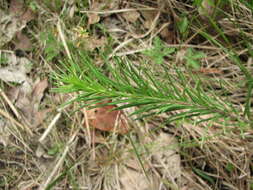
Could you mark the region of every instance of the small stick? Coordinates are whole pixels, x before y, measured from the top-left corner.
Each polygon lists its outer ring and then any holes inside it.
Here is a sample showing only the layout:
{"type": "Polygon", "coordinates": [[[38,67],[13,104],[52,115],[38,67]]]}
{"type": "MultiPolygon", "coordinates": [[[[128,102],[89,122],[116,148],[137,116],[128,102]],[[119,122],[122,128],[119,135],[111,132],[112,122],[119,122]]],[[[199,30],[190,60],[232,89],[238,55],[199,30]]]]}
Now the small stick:
{"type": "Polygon", "coordinates": [[[120,49],[127,45],[129,43],[133,41],[135,39],[132,38],[130,39],[126,41],[125,41],[115,48],[111,54],[110,53],[109,58],[113,57],[116,52],[120,49]]]}
{"type": "Polygon", "coordinates": [[[59,119],[62,113],[60,111],[54,118],[51,122],[50,124],[41,137],[40,137],[39,141],[41,144],[50,132],[55,124],[59,119]]]}
{"type": "Polygon", "coordinates": [[[14,119],[13,118],[12,116],[11,116],[6,112],[0,109],[0,115],[4,116],[6,118],[12,122],[19,127],[23,128],[21,129],[25,129],[30,133],[28,134],[33,135],[32,130],[31,132],[30,128],[25,125],[24,126],[18,122],[14,119]]]}
{"type": "Polygon", "coordinates": [[[64,34],[61,27],[60,20],[58,20],[57,25],[57,29],[59,33],[61,39],[65,50],[69,59],[71,59],[71,55],[65,39],[64,34]]]}
{"type": "Polygon", "coordinates": [[[158,10],[154,8],[140,8],[138,9],[120,9],[116,10],[100,11],[87,11],[89,10],[85,11],[80,11],[80,13],[87,13],[102,14],[111,14],[120,13],[134,11],[145,11],[143,10],[148,11],[158,10]]]}
{"type": "Polygon", "coordinates": [[[21,117],[14,105],[12,103],[2,89],[0,87],[0,93],[3,98],[7,103],[10,107],[13,112],[18,119],[19,121],[21,118],[21,117]]]}
{"type": "Polygon", "coordinates": [[[84,107],[83,110],[84,115],[85,119],[84,117],[85,123],[85,124],[87,131],[88,136],[87,134],[88,143],[89,147],[91,147],[92,142],[91,141],[92,137],[91,139],[91,134],[88,118],[87,111],[84,107]]]}
{"type": "Polygon", "coordinates": [[[53,178],[57,171],[61,166],[64,161],[65,158],[69,150],[71,145],[75,138],[78,132],[77,130],[75,134],[74,132],[74,134],[67,143],[65,148],[61,156],[57,162],[55,166],[50,174],[47,178],[45,182],[39,187],[39,190],[45,190],[48,185],[53,178]]]}
{"type": "MultiPolygon", "coordinates": [[[[208,46],[202,46],[190,44],[165,44],[167,48],[168,47],[183,48],[196,48],[200,49],[215,50],[220,50],[221,48],[214,47],[208,46]]],[[[125,52],[123,52],[115,53],[115,56],[122,56],[138,53],[145,51],[150,49],[151,47],[149,48],[145,48],[133,50],[125,52]]]]}

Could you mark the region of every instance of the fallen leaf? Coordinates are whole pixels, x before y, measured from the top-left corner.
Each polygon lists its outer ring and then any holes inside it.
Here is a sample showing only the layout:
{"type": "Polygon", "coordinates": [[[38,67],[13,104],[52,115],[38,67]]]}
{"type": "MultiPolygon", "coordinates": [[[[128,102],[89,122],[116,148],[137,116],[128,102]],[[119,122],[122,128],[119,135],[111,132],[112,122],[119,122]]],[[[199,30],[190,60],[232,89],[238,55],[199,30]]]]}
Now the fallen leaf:
{"type": "Polygon", "coordinates": [[[90,25],[98,23],[100,20],[100,18],[98,14],[94,13],[89,13],[87,14],[88,18],[88,25],[90,25]]]}
{"type": "Polygon", "coordinates": [[[27,36],[28,35],[23,34],[20,30],[18,33],[17,31],[17,41],[18,41],[15,45],[15,49],[19,49],[22,50],[27,51],[31,50],[32,46],[32,44],[30,40],[27,36]]]}
{"type": "Polygon", "coordinates": [[[22,30],[26,25],[26,23],[22,21],[20,21],[17,17],[16,19],[13,15],[9,15],[7,14],[2,10],[0,8],[0,47],[4,45],[10,41],[12,40],[16,33],[17,32],[22,30]]]}
{"type": "Polygon", "coordinates": [[[133,11],[129,12],[126,12],[122,13],[123,18],[127,21],[131,23],[135,23],[140,16],[140,13],[137,11],[133,11]]]}
{"type": "Polygon", "coordinates": [[[7,129],[8,127],[8,123],[9,125],[11,124],[6,122],[8,121],[5,121],[1,116],[0,119],[0,144],[3,144],[4,148],[5,147],[10,143],[10,139],[9,138],[11,134],[9,130],[7,129]]]}
{"type": "Polygon", "coordinates": [[[90,51],[92,51],[97,48],[103,47],[106,43],[107,41],[105,37],[100,37],[102,38],[98,39],[94,37],[90,37],[86,39],[85,40],[86,43],[84,44],[86,49],[90,51]]]}
{"type": "Polygon", "coordinates": [[[24,5],[24,1],[22,0],[11,0],[9,10],[12,14],[15,14],[21,16],[19,15],[23,14],[24,5]]]}
{"type": "Polygon", "coordinates": [[[159,179],[155,179],[155,176],[149,181],[145,175],[141,172],[136,171],[132,169],[126,168],[125,168],[121,175],[120,173],[119,180],[122,187],[122,190],[146,190],[150,189],[152,190],[159,189],[158,180],[159,179]]]}
{"type": "Polygon", "coordinates": [[[48,113],[52,112],[52,109],[50,108],[46,109],[44,109],[36,112],[34,113],[34,117],[35,119],[33,121],[33,127],[36,127],[40,125],[44,121],[47,116],[48,113]]]}
{"type": "Polygon", "coordinates": [[[26,110],[29,120],[33,127],[37,127],[38,126],[43,122],[46,117],[48,112],[53,111],[50,109],[39,110],[39,106],[44,95],[44,93],[48,86],[48,81],[46,77],[45,79],[38,82],[34,85],[31,94],[29,94],[31,102],[30,101],[30,105],[27,105],[27,109],[23,107],[23,110],[26,110]],[[27,110],[28,107],[30,110],[27,110]]]}
{"type": "Polygon", "coordinates": [[[172,135],[165,133],[160,133],[155,139],[153,142],[154,147],[149,151],[153,153],[152,154],[153,159],[153,163],[158,170],[159,170],[163,177],[167,178],[169,180],[174,183],[179,183],[179,182],[181,178],[181,161],[179,153],[178,155],[179,148],[177,140],[172,135]]]}
{"type": "Polygon", "coordinates": [[[34,113],[33,104],[31,103],[32,101],[31,94],[23,91],[22,87],[17,87],[15,88],[19,88],[19,92],[18,97],[16,101],[14,104],[20,111],[27,121],[32,125],[34,118],[33,119],[34,113]]]}
{"type": "Polygon", "coordinates": [[[20,19],[24,21],[29,22],[35,18],[34,12],[30,9],[28,9],[23,13],[25,14],[21,15],[20,19]]]}
{"type": "Polygon", "coordinates": [[[112,110],[118,107],[111,105],[107,105],[109,106],[105,106],[92,109],[87,111],[87,115],[89,123],[89,125],[90,125],[96,129],[98,129],[102,131],[107,131],[112,132],[114,131],[118,133],[123,134],[127,133],[129,130],[128,122],[127,121],[126,117],[122,111],[120,110],[112,110]]]}
{"type": "Polygon", "coordinates": [[[147,162],[148,157],[143,157],[142,160],[146,175],[145,175],[141,165],[140,164],[139,160],[137,159],[136,155],[129,155],[129,153],[125,153],[123,156],[125,161],[121,164],[119,172],[119,180],[122,187],[122,190],[146,190],[150,189],[152,190],[159,189],[159,180],[156,175],[154,175],[147,162]]]}
{"type": "Polygon", "coordinates": [[[113,38],[118,39],[122,37],[126,32],[119,20],[115,18],[108,17],[103,20],[103,24],[113,38]]]}
{"type": "Polygon", "coordinates": [[[44,95],[44,91],[46,90],[48,86],[48,81],[46,77],[45,79],[40,81],[34,85],[32,93],[33,101],[34,104],[38,104],[42,101],[41,100],[44,95]]]}
{"type": "MultiPolygon", "coordinates": [[[[119,8],[120,6],[120,1],[116,0],[105,1],[103,0],[93,0],[91,3],[90,8],[89,6],[89,11],[104,11],[106,13],[107,10],[115,10],[119,8]]],[[[104,18],[109,16],[113,13],[104,14],[100,15],[96,13],[87,13],[88,19],[88,25],[96,24],[97,23],[100,21],[100,17],[102,17],[104,18]]]]}
{"type": "MultiPolygon", "coordinates": [[[[33,127],[37,127],[39,125],[43,122],[47,115],[47,113],[51,111],[51,109],[49,109],[39,110],[39,106],[40,104],[45,91],[48,86],[48,82],[47,79],[45,79],[36,83],[36,84],[32,85],[31,79],[30,79],[26,76],[25,78],[24,76],[20,78],[23,80],[17,80],[17,78],[9,78],[8,81],[15,81],[21,84],[20,86],[15,86],[9,89],[7,93],[7,94],[9,98],[13,103],[21,112],[25,118],[33,127]]],[[[9,76],[15,75],[15,73],[11,73],[13,74],[9,76]]],[[[0,68],[0,74],[2,70],[0,68]]],[[[19,71],[15,70],[13,71],[17,72],[19,71]]]]}
{"type": "Polygon", "coordinates": [[[31,82],[27,76],[27,75],[31,70],[31,64],[32,64],[27,58],[23,57],[18,57],[13,54],[7,53],[2,53],[1,56],[3,56],[5,59],[5,65],[8,65],[0,68],[0,79],[6,82],[12,82],[20,84],[29,83],[31,82]]]}
{"type": "Polygon", "coordinates": [[[35,16],[33,12],[29,7],[25,7],[24,1],[20,0],[11,0],[10,5],[8,12],[3,11],[5,10],[0,9],[0,47],[4,45],[10,41],[14,38],[17,32],[22,31],[23,27],[24,29],[28,21],[30,21],[35,18],[35,16]]]}
{"type": "Polygon", "coordinates": [[[174,31],[168,27],[165,27],[161,32],[161,34],[160,32],[162,38],[163,38],[166,43],[171,44],[175,44],[176,40],[176,35],[174,31]]]}
{"type": "Polygon", "coordinates": [[[9,10],[9,12],[15,16],[19,19],[23,21],[28,22],[34,19],[35,17],[33,11],[29,8],[25,7],[25,4],[23,0],[11,0],[9,10]]]}
{"type": "Polygon", "coordinates": [[[141,14],[144,18],[145,19],[144,26],[146,29],[150,29],[154,20],[157,15],[157,11],[141,11],[141,14]]]}

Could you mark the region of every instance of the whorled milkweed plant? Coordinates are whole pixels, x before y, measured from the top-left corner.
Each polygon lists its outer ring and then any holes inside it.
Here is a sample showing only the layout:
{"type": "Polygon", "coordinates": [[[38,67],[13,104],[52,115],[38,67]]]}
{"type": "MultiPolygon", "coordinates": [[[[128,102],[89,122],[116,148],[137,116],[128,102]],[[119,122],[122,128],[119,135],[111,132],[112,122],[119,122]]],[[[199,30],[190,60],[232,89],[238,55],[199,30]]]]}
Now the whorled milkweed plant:
{"type": "Polygon", "coordinates": [[[111,105],[121,105],[116,109],[122,109],[132,107],[137,107],[136,111],[130,115],[137,115],[139,119],[144,117],[158,115],[162,113],[169,113],[166,122],[171,122],[190,118],[194,118],[194,122],[204,122],[211,121],[224,123],[227,122],[231,125],[239,127],[251,127],[250,119],[243,113],[243,109],[239,106],[237,106],[216,94],[214,89],[206,84],[205,79],[191,72],[183,72],[175,67],[173,72],[170,72],[170,69],[165,67],[161,73],[157,73],[156,70],[144,63],[139,65],[131,64],[127,59],[114,58],[112,63],[105,61],[103,68],[96,66],[91,58],[85,53],[78,52],[71,60],[63,62],[60,71],[54,76],[58,84],[57,91],[63,93],[79,92],[77,97],[73,101],[80,101],[80,107],[85,106],[89,108],[96,107],[98,103],[103,103],[98,106],[111,105]]]}

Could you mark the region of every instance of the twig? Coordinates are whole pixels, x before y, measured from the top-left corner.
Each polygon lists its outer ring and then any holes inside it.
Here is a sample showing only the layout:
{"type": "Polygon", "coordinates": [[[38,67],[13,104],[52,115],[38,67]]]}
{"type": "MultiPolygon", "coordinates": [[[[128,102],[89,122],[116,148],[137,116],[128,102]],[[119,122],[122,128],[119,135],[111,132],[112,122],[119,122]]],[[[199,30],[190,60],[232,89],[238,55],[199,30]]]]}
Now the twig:
{"type": "MultiPolygon", "coordinates": [[[[58,113],[57,114],[53,119],[51,122],[48,127],[40,138],[39,141],[41,143],[43,143],[44,140],[50,132],[52,130],[53,126],[54,126],[61,116],[63,109],[64,109],[70,105],[68,104],[69,105],[65,105],[64,107],[57,109],[58,113]]],[[[68,101],[70,101],[75,98],[72,98],[68,101]]]]}
{"type": "MultiPolygon", "coordinates": [[[[189,44],[166,44],[166,47],[184,48],[191,48],[189,47],[201,49],[216,50],[220,50],[221,48],[206,46],[193,45],[189,44]]],[[[115,56],[124,56],[133,54],[142,52],[147,50],[151,48],[143,48],[141,49],[133,50],[125,52],[117,53],[116,52],[115,56]]]]}
{"type": "Polygon", "coordinates": [[[19,121],[21,118],[21,117],[14,105],[12,103],[1,88],[0,89],[0,93],[3,98],[7,103],[10,107],[13,112],[18,119],[19,121]]]}
{"type": "Polygon", "coordinates": [[[63,32],[61,27],[60,20],[58,20],[57,25],[57,29],[59,33],[61,39],[66,52],[69,59],[71,59],[71,55],[65,39],[63,32]]]}
{"type": "Polygon", "coordinates": [[[55,124],[59,119],[62,113],[60,111],[54,118],[51,122],[47,129],[45,131],[39,140],[39,141],[41,144],[50,132],[55,124]]]}
{"type": "Polygon", "coordinates": [[[149,40],[152,42],[152,39],[156,36],[165,28],[171,23],[169,22],[165,23],[157,30],[159,31],[157,31],[153,34],[151,36],[149,40]]]}
{"type": "Polygon", "coordinates": [[[125,41],[115,48],[111,54],[110,53],[109,58],[113,57],[116,52],[120,49],[127,45],[129,43],[133,41],[135,39],[132,38],[130,39],[125,41]]]}
{"type": "Polygon", "coordinates": [[[101,11],[96,11],[88,10],[80,11],[80,13],[88,13],[103,14],[111,14],[120,13],[134,11],[149,11],[158,10],[154,8],[139,8],[137,9],[119,9],[115,10],[101,11]]]}
{"type": "Polygon", "coordinates": [[[84,117],[85,123],[85,125],[87,129],[87,135],[88,133],[87,137],[86,135],[88,142],[90,148],[92,143],[91,141],[92,137],[91,139],[91,134],[88,118],[87,111],[84,107],[83,110],[84,115],[85,119],[84,117]]]}
{"type": "Polygon", "coordinates": [[[45,182],[39,187],[39,190],[45,190],[48,185],[52,180],[57,171],[61,166],[69,150],[71,145],[75,138],[78,132],[77,130],[75,134],[74,132],[74,134],[70,139],[66,145],[66,146],[61,156],[57,162],[55,166],[50,174],[47,178],[45,182]]]}
{"type": "Polygon", "coordinates": [[[149,30],[145,33],[140,35],[132,34],[133,37],[139,39],[139,38],[143,38],[150,34],[155,28],[158,20],[160,16],[161,12],[159,11],[156,16],[152,23],[151,22],[151,26],[149,30]]]}
{"type": "Polygon", "coordinates": [[[6,112],[5,111],[0,109],[0,115],[4,116],[6,118],[12,122],[19,127],[23,129],[28,131],[30,135],[33,135],[32,130],[31,132],[30,128],[25,125],[23,125],[15,120],[15,119],[6,112]]]}

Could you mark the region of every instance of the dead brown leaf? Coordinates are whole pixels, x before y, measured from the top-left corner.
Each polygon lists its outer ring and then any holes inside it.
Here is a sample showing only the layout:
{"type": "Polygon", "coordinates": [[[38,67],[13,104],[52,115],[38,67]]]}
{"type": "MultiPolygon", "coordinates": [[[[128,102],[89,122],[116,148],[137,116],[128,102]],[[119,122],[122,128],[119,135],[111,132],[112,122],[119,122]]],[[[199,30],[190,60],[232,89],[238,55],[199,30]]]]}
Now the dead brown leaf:
{"type": "Polygon", "coordinates": [[[0,117],[0,144],[4,144],[3,145],[5,148],[8,144],[9,146],[10,140],[10,138],[9,138],[11,135],[10,131],[8,129],[8,125],[12,125],[9,122],[4,120],[4,118],[0,117]]]}
{"type": "Polygon", "coordinates": [[[179,148],[177,140],[175,137],[169,134],[165,133],[160,133],[153,142],[154,144],[153,150],[150,152],[152,152],[153,162],[157,165],[157,169],[161,172],[164,177],[168,178],[171,182],[175,183],[180,181],[181,177],[181,161],[180,156],[177,152],[179,151],[179,148]]]}
{"type": "Polygon", "coordinates": [[[144,26],[146,29],[150,29],[155,18],[156,18],[157,12],[158,11],[141,11],[141,14],[144,18],[145,19],[144,26]]]}
{"type": "Polygon", "coordinates": [[[149,172],[149,179],[145,176],[145,174],[140,171],[137,171],[126,167],[121,173],[119,179],[122,186],[122,190],[148,190],[148,189],[152,190],[159,189],[159,181],[156,176],[152,175],[149,172]],[[150,179],[150,181],[148,180],[150,179]]]}
{"type": "Polygon", "coordinates": [[[46,109],[45,109],[35,112],[34,114],[34,118],[36,118],[33,123],[33,127],[36,127],[40,125],[44,121],[47,116],[47,114],[51,112],[53,110],[50,108],[46,109]]]}
{"type": "Polygon", "coordinates": [[[14,104],[20,111],[25,118],[25,120],[29,122],[31,124],[34,122],[32,121],[36,118],[33,118],[34,111],[32,102],[31,95],[29,92],[25,92],[22,88],[23,87],[15,87],[19,89],[18,91],[18,95],[15,103],[14,104]]]}
{"type": "Polygon", "coordinates": [[[35,14],[34,13],[31,9],[27,9],[24,13],[25,14],[22,14],[20,18],[25,21],[28,22],[29,22],[35,18],[35,14]]]}
{"type": "Polygon", "coordinates": [[[123,18],[127,21],[131,23],[135,23],[140,16],[140,13],[137,11],[133,11],[129,12],[126,12],[122,13],[123,18]]]}
{"type": "Polygon", "coordinates": [[[35,18],[35,16],[31,9],[25,7],[24,1],[20,0],[11,0],[9,10],[8,12],[0,9],[0,47],[12,40],[15,36],[17,32],[22,31],[22,29],[26,27],[27,22],[28,22],[35,18]]]}
{"type": "Polygon", "coordinates": [[[40,102],[41,100],[44,95],[44,91],[46,90],[48,86],[48,81],[46,77],[44,80],[40,81],[36,84],[34,85],[32,95],[34,103],[35,102],[41,103],[40,102]]]}
{"type": "MultiPolygon", "coordinates": [[[[116,0],[105,1],[103,0],[93,0],[91,4],[89,10],[92,11],[102,11],[106,12],[106,10],[111,10],[120,8],[119,7],[120,1],[116,0]]],[[[94,13],[87,13],[88,19],[88,26],[94,24],[98,23],[100,21],[100,17],[107,17],[112,14],[111,13],[99,15],[99,14],[92,12],[94,13]]]]}
{"type": "Polygon", "coordinates": [[[99,39],[94,37],[90,37],[86,39],[85,38],[85,42],[88,42],[85,44],[85,48],[90,51],[92,51],[97,48],[103,47],[106,43],[106,38],[104,37],[99,38],[99,39]]]}
{"type": "Polygon", "coordinates": [[[31,61],[24,57],[18,57],[14,55],[16,54],[6,53],[2,53],[2,57],[3,55],[6,59],[6,63],[4,64],[8,65],[4,67],[0,67],[0,79],[6,82],[14,82],[18,84],[20,84],[24,87],[27,87],[27,91],[28,91],[32,88],[28,86],[31,83],[27,75],[31,70],[31,65],[32,65],[31,61]]]}
{"type": "Polygon", "coordinates": [[[100,20],[100,18],[98,14],[94,13],[89,13],[87,14],[88,18],[88,25],[90,25],[98,23],[100,20]]]}
{"type": "Polygon", "coordinates": [[[28,22],[34,19],[35,17],[35,16],[32,10],[26,7],[25,6],[24,1],[22,0],[11,0],[10,4],[10,8],[9,9],[10,13],[18,17],[19,17],[19,19],[23,21],[28,22]]]}
{"type": "Polygon", "coordinates": [[[21,21],[17,18],[12,15],[6,13],[2,10],[0,8],[0,47],[11,41],[15,36],[16,34],[16,32],[21,31],[26,25],[26,23],[22,21],[21,21]]]}
{"type": "Polygon", "coordinates": [[[120,134],[124,134],[128,132],[129,130],[128,122],[127,121],[126,117],[122,111],[118,110],[112,110],[118,107],[111,105],[107,105],[109,106],[105,106],[92,109],[87,111],[87,115],[89,123],[93,128],[103,131],[113,132],[114,131],[120,134]]]}
{"type": "Polygon", "coordinates": [[[43,122],[47,115],[47,113],[51,111],[51,109],[49,109],[39,110],[39,106],[44,95],[45,91],[48,86],[48,82],[46,78],[44,80],[37,82],[34,86],[33,84],[33,89],[29,91],[24,89],[23,86],[19,86],[11,88],[8,93],[10,99],[14,104],[21,112],[27,121],[34,127],[38,126],[39,125],[43,122]]]}
{"type": "MultiPolygon", "coordinates": [[[[126,151],[122,154],[122,158],[125,160],[121,163],[125,163],[120,166],[119,175],[119,180],[122,186],[122,190],[143,190],[150,189],[154,190],[155,189],[159,189],[159,179],[153,173],[149,164],[149,156],[142,157],[142,166],[135,155],[127,151],[126,151]],[[149,178],[146,177],[142,168],[143,166],[145,169],[146,174],[149,178]]],[[[128,150],[133,149],[129,145],[125,148],[128,150]]]]}
{"type": "Polygon", "coordinates": [[[169,27],[165,27],[161,32],[161,34],[160,32],[162,38],[163,38],[166,43],[171,44],[175,44],[176,40],[176,35],[174,31],[169,29],[169,27]]]}
{"type": "Polygon", "coordinates": [[[15,49],[20,49],[26,51],[27,51],[31,50],[32,46],[32,44],[30,40],[27,36],[28,35],[23,34],[20,30],[16,35],[17,35],[17,43],[14,45],[16,46],[15,49]]]}
{"type": "Polygon", "coordinates": [[[23,13],[24,5],[24,1],[22,0],[11,0],[9,10],[12,14],[19,15],[21,15],[22,11],[23,13]]]}

